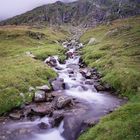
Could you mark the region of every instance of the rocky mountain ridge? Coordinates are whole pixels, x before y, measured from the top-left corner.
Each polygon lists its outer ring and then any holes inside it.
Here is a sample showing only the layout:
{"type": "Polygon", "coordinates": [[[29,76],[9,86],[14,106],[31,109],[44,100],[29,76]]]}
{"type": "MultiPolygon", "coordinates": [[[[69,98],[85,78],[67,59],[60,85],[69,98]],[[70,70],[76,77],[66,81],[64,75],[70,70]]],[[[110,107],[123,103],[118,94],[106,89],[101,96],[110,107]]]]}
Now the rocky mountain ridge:
{"type": "Polygon", "coordinates": [[[0,22],[0,25],[19,25],[23,24],[28,25],[61,25],[66,24],[75,25],[73,26],[81,25],[85,27],[98,25],[96,24],[106,22],[119,18],[123,18],[140,14],[140,0],[80,0],[73,2],[69,3],[65,3],[58,1],[56,3],[44,5],[40,7],[38,7],[30,11],[18,16],[16,16],[7,20],[0,22]]]}

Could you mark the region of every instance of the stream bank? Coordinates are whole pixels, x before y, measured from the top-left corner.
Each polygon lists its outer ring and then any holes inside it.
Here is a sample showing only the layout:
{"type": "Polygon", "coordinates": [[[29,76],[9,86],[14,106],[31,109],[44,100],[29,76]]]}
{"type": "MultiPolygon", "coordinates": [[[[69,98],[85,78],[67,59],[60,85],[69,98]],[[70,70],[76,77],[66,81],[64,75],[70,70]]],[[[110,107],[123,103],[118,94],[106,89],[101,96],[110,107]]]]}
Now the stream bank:
{"type": "Polygon", "coordinates": [[[37,90],[34,96],[34,101],[30,104],[23,106],[19,109],[16,109],[11,112],[8,117],[0,118],[0,140],[22,140],[26,139],[31,140],[43,140],[47,139],[54,140],[76,140],[81,133],[89,126],[94,126],[99,120],[103,116],[111,112],[118,107],[124,103],[124,100],[118,98],[114,96],[109,93],[110,89],[109,85],[101,85],[100,82],[101,74],[95,69],[90,69],[85,67],[80,61],[80,57],[78,53],[78,50],[83,47],[83,44],[79,43],[74,40],[68,42],[64,42],[62,45],[69,50],[66,52],[67,58],[65,64],[60,64],[58,56],[52,56],[48,58],[44,61],[58,73],[58,77],[55,79],[49,81],[53,89],[51,89],[46,85],[37,88],[37,90]]]}

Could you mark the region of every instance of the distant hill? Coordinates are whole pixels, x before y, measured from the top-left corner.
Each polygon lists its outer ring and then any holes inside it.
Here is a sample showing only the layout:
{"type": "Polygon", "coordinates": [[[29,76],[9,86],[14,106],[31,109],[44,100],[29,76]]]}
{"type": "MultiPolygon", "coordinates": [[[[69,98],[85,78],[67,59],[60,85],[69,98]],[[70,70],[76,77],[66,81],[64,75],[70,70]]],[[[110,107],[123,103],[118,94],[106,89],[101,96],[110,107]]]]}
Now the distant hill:
{"type": "Polygon", "coordinates": [[[140,14],[140,0],[78,0],[78,1],[70,3],[65,3],[58,1],[57,2],[53,4],[49,4],[38,7],[30,11],[20,15],[1,22],[0,21],[0,25],[18,25],[23,24],[38,25],[42,24],[43,25],[57,25],[68,24],[77,25],[90,26],[94,26],[99,23],[112,20],[119,18],[123,18],[140,14]]]}

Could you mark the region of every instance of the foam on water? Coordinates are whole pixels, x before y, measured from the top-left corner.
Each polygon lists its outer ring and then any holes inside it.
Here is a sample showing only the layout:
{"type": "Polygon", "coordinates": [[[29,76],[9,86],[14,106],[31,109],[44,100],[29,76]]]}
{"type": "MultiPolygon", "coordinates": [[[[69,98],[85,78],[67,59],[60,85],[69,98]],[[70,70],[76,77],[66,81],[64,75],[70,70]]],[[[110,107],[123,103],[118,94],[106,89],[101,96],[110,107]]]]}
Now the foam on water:
{"type": "Polygon", "coordinates": [[[43,134],[36,134],[34,135],[35,137],[36,138],[31,140],[66,140],[60,135],[62,134],[64,130],[63,125],[64,122],[62,122],[59,127],[59,128],[56,129],[56,128],[49,130],[47,133],[43,134]]]}

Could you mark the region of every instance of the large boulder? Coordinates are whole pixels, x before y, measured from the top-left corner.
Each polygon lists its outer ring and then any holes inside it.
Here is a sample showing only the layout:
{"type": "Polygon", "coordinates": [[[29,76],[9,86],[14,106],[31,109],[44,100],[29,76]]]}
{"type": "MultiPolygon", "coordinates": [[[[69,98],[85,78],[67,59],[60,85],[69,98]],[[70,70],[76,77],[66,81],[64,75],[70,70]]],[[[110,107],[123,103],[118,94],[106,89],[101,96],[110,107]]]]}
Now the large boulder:
{"type": "Polygon", "coordinates": [[[30,113],[34,115],[40,115],[38,116],[47,115],[51,115],[51,113],[52,113],[54,109],[52,104],[50,103],[42,103],[44,104],[39,104],[35,106],[34,105],[31,109],[31,112],[30,113]]]}
{"type": "Polygon", "coordinates": [[[48,65],[52,67],[56,67],[57,65],[57,59],[54,57],[48,57],[44,62],[48,64],[48,65]]]}
{"type": "Polygon", "coordinates": [[[55,107],[59,109],[60,109],[71,106],[72,104],[73,106],[73,98],[66,96],[61,96],[57,97],[54,99],[55,103],[55,107]]]}
{"type": "Polygon", "coordinates": [[[52,126],[53,127],[58,127],[64,118],[64,112],[60,110],[61,111],[57,110],[59,111],[54,111],[53,114],[52,118],[50,122],[50,123],[52,126]]]}
{"type": "Polygon", "coordinates": [[[57,80],[52,81],[52,83],[51,84],[54,91],[61,90],[65,89],[65,84],[63,79],[59,78],[55,79],[57,80]]]}

